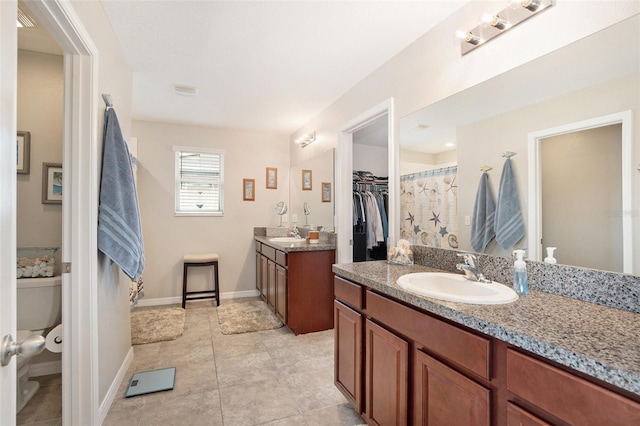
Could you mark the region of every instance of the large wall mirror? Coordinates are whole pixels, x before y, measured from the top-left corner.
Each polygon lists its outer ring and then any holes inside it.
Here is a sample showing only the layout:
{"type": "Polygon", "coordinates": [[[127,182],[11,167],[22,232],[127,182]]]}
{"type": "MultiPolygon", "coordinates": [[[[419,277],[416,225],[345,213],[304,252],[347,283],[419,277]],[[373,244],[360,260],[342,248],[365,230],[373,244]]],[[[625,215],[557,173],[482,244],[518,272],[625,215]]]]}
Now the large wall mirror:
{"type": "MultiPolygon", "coordinates": [[[[404,117],[400,121],[401,179],[401,235],[416,244],[471,251],[471,222],[476,194],[483,168],[488,169],[490,187],[496,197],[507,150],[516,154],[511,159],[517,185],[521,210],[525,225],[525,237],[506,250],[493,240],[483,252],[508,257],[515,248],[529,249],[533,260],[542,260],[545,251],[534,247],[557,246],[555,256],[559,263],[640,275],[640,61],[640,16],[636,15],[565,47],[404,117]],[[540,166],[541,199],[551,199],[555,209],[531,208],[536,199],[529,194],[536,189],[531,168],[531,136],[543,131],[612,115],[631,117],[625,122],[617,121],[622,126],[595,136],[612,156],[598,155],[578,138],[556,151],[545,148],[540,166]],[[557,193],[545,198],[545,187],[556,189],[580,173],[588,173],[563,189],[583,197],[576,210],[556,208],[569,198],[557,193]],[[538,220],[542,228],[555,231],[538,244],[530,232],[533,220],[538,220]],[[595,262],[592,250],[596,246],[611,247],[605,251],[613,254],[613,262],[595,262]],[[530,215],[530,210],[553,216],[537,218],[530,215]],[[547,169],[557,174],[552,177],[543,175],[547,169]],[[577,165],[587,165],[590,170],[578,170],[577,165]],[[620,257],[629,259],[624,265],[620,257]],[[552,168],[550,158],[557,164],[552,168]]],[[[558,143],[555,138],[544,139],[541,145],[558,143]]],[[[596,260],[605,254],[596,254],[596,260]]]]}
{"type": "Polygon", "coordinates": [[[321,226],[326,231],[334,231],[334,185],[333,181],[334,171],[334,149],[330,149],[290,169],[290,191],[289,216],[289,225],[301,227],[310,226],[316,228],[321,226]]]}

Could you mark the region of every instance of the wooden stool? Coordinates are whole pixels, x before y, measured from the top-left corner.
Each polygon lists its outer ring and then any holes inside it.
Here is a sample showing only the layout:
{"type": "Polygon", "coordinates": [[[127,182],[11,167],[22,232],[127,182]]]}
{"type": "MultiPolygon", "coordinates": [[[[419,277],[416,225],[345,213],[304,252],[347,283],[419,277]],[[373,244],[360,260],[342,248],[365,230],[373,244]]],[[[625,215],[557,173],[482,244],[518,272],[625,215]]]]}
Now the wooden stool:
{"type": "Polygon", "coordinates": [[[218,307],[220,305],[219,290],[218,261],[218,254],[214,253],[203,253],[199,254],[188,254],[183,257],[183,287],[182,308],[185,308],[186,302],[187,300],[210,299],[215,298],[218,307]],[[213,266],[214,270],[214,290],[192,291],[187,291],[187,285],[188,267],[203,267],[206,266],[213,266]],[[198,294],[206,294],[206,295],[188,297],[189,295],[198,294]]]}

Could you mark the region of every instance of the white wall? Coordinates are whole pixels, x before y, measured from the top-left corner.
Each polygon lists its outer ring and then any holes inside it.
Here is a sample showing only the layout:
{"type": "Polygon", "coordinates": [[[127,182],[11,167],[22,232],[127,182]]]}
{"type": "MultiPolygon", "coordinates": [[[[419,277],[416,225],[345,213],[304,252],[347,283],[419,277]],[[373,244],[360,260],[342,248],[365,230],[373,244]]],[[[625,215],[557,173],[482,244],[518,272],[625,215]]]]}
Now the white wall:
{"type": "MultiPolygon", "coordinates": [[[[131,347],[130,330],[130,314],[128,300],[128,278],[115,266],[110,265],[108,260],[101,254],[97,254],[100,265],[98,272],[98,342],[98,372],[99,402],[102,403],[120,368],[131,347]]],[[[114,32],[99,2],[72,1],[72,5],[97,48],[99,52],[97,63],[98,67],[97,73],[99,93],[107,93],[112,95],[124,138],[129,139],[131,126],[132,72],[122,53],[114,32]]],[[[98,102],[95,106],[98,119],[98,138],[102,139],[105,104],[98,102]]],[[[101,164],[102,149],[96,151],[96,161],[101,164]]],[[[94,190],[99,192],[99,186],[94,190]]]]}
{"type": "MultiPolygon", "coordinates": [[[[146,265],[144,275],[145,299],[170,298],[164,302],[181,301],[183,256],[188,253],[215,252],[220,255],[220,291],[222,295],[255,290],[255,247],[253,243],[253,228],[257,226],[277,226],[280,222],[274,210],[279,201],[287,201],[289,194],[289,156],[287,135],[201,127],[144,121],[133,121],[133,132],[138,141],[138,185],[145,247],[146,265]],[[174,212],[174,155],[171,146],[188,146],[220,149],[225,150],[224,217],[175,217],[174,212]],[[251,178],[256,180],[255,201],[243,201],[242,178],[251,178]],[[278,171],[278,189],[266,189],[266,167],[276,167],[278,171]]],[[[206,271],[195,269],[189,276],[189,290],[196,290],[205,285],[206,271]]]]}
{"type": "Polygon", "coordinates": [[[390,97],[394,97],[396,139],[399,120],[405,115],[571,43],[640,12],[640,3],[633,1],[604,2],[600,1],[557,1],[555,6],[465,56],[461,56],[459,43],[453,36],[457,29],[472,28],[477,25],[480,16],[487,11],[501,10],[505,5],[505,1],[472,1],[431,30],[355,86],[302,127],[290,137],[291,164],[297,164],[336,145],[338,132],[345,123],[390,97]],[[303,150],[293,142],[300,134],[316,130],[317,141],[303,150]]]}
{"type": "Polygon", "coordinates": [[[384,177],[388,177],[389,173],[388,162],[388,151],[386,147],[382,147],[357,144],[353,144],[353,171],[367,171],[372,172],[375,176],[384,177]]]}
{"type": "Polygon", "coordinates": [[[17,130],[30,132],[31,139],[30,160],[30,174],[17,174],[17,247],[60,247],[62,239],[62,205],[41,203],[42,162],[62,163],[63,145],[63,56],[18,50],[18,81],[17,130]]]}

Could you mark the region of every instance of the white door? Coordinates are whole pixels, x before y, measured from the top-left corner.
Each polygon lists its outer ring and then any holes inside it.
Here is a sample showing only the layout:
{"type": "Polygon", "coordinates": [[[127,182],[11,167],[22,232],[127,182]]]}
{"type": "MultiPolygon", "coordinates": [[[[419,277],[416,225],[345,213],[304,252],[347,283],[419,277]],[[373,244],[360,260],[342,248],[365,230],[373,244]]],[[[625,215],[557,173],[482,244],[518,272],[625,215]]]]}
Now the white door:
{"type": "MultiPolygon", "coordinates": [[[[16,14],[17,6],[16,1],[0,1],[0,339],[9,334],[16,338],[16,288],[15,284],[16,236],[16,105],[17,39],[16,14]]],[[[0,425],[10,425],[15,423],[16,409],[16,361],[14,357],[8,365],[0,368],[0,425]]]]}

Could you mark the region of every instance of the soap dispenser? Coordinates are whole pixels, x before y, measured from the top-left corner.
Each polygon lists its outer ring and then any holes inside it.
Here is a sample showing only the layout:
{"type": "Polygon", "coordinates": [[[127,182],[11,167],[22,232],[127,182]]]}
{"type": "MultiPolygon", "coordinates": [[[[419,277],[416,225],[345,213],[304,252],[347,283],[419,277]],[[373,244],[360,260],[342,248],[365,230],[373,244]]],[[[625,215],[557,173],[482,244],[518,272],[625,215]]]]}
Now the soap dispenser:
{"type": "Polygon", "coordinates": [[[545,263],[554,264],[556,264],[556,260],[554,257],[554,250],[557,248],[555,247],[547,247],[546,252],[547,250],[547,256],[544,260],[545,263]]]}
{"type": "Polygon", "coordinates": [[[514,274],[513,285],[514,289],[518,295],[523,295],[523,296],[528,294],[528,284],[527,275],[526,264],[523,259],[525,252],[522,248],[518,250],[514,250],[513,253],[516,257],[516,260],[514,264],[514,274]]]}

